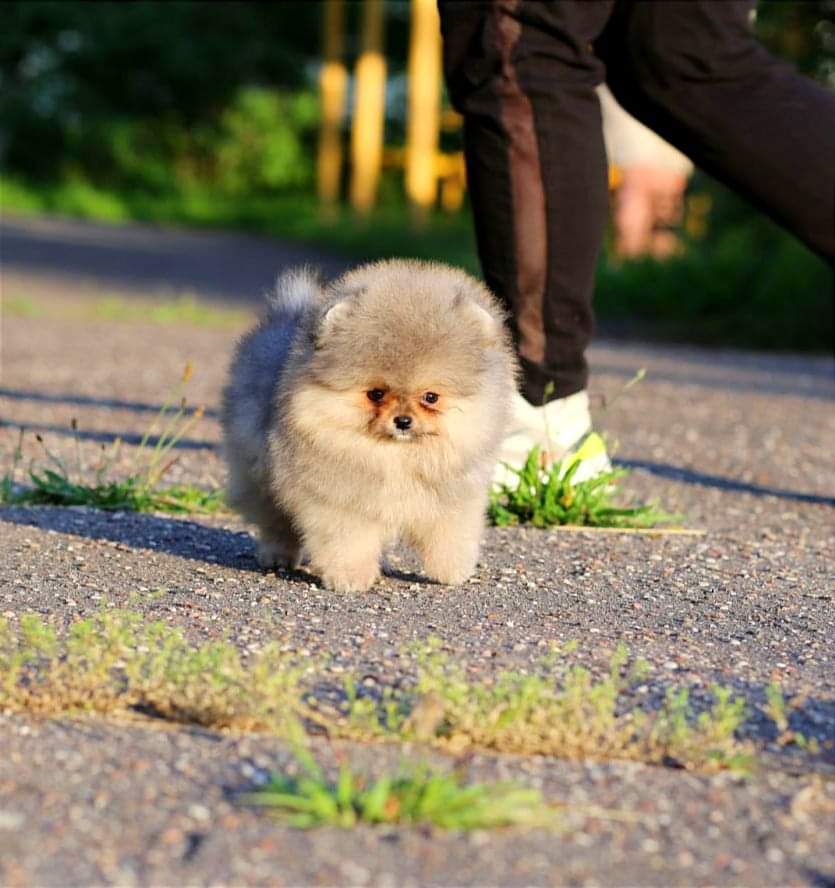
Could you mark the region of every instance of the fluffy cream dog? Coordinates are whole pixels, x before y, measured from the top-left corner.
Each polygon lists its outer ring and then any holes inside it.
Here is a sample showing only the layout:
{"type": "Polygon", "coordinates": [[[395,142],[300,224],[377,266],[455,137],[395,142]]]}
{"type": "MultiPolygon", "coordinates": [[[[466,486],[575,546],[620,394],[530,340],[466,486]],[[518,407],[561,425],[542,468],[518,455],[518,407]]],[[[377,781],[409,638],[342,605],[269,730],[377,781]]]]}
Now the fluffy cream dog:
{"type": "Polygon", "coordinates": [[[366,590],[378,578],[382,549],[399,538],[417,548],[427,575],[444,584],[460,583],[472,573],[477,560],[489,486],[515,389],[516,366],[501,310],[485,288],[462,271],[438,264],[413,261],[386,261],[359,267],[325,287],[309,269],[294,270],[280,277],[263,319],[238,345],[224,397],[223,424],[229,472],[228,501],[259,528],[258,561],[263,567],[298,566],[304,552],[327,588],[342,591],[366,590]]]}

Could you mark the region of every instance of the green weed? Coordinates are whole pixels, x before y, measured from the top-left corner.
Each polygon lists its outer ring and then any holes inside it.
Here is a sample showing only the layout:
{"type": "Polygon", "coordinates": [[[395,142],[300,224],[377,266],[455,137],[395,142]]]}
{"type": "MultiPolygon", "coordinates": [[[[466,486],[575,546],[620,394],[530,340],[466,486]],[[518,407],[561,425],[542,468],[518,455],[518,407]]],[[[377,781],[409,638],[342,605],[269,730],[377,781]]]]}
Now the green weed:
{"type": "Polygon", "coordinates": [[[614,486],[629,472],[625,469],[612,469],[587,480],[575,481],[574,477],[582,464],[578,461],[554,461],[543,468],[540,447],[533,447],[523,467],[518,469],[511,467],[517,478],[513,484],[502,484],[491,491],[488,512],[489,521],[497,527],[528,523],[538,527],[565,525],[602,527],[646,528],[679,520],[679,516],[666,513],[650,503],[627,507],[618,505],[612,499],[614,486]]]}
{"type": "Polygon", "coordinates": [[[137,511],[141,512],[162,511],[176,513],[212,513],[225,509],[220,490],[209,491],[190,485],[174,485],[150,489],[138,478],[132,476],[124,480],[91,485],[72,481],[66,474],[49,469],[43,469],[40,473],[32,469],[29,475],[33,487],[7,494],[5,488],[11,489],[11,480],[2,482],[4,490],[0,497],[0,505],[35,505],[86,506],[109,511],[137,511]]]}
{"type": "Polygon", "coordinates": [[[41,317],[44,311],[40,305],[28,296],[10,296],[6,293],[4,293],[2,304],[3,314],[8,317],[13,316],[31,318],[41,317]]]}
{"type": "Polygon", "coordinates": [[[780,685],[775,682],[771,682],[766,689],[766,703],[765,710],[774,723],[778,731],[782,733],[788,730],[789,726],[787,710],[785,700],[780,685]]]}
{"type": "Polygon", "coordinates": [[[90,310],[97,319],[130,322],[146,322],[163,325],[178,324],[189,324],[195,326],[223,328],[243,324],[251,317],[249,312],[231,309],[222,309],[206,305],[193,296],[185,295],[175,299],[156,302],[138,302],[113,296],[93,303],[90,310]]]}
{"type": "Polygon", "coordinates": [[[49,449],[39,434],[35,437],[42,447],[46,462],[40,467],[30,466],[27,472],[29,486],[18,485],[16,478],[22,459],[23,429],[13,454],[11,468],[0,480],[0,505],[32,505],[87,506],[110,511],[160,511],[176,513],[214,513],[225,509],[221,490],[208,491],[189,484],[162,486],[162,479],[177,461],[177,457],[171,455],[177,444],[203,417],[204,408],[189,411],[182,389],[192,374],[188,364],[176,390],[166,401],[142,437],[134,462],[135,470],[125,478],[114,479],[109,476],[122,447],[119,439],[108,451],[104,451],[98,465],[90,470],[83,462],[77,432],[77,421],[72,419],[72,428],[75,433],[75,465],[71,470],[66,461],[49,449]],[[155,444],[149,443],[156,434],[155,444]]]}
{"type": "Polygon", "coordinates": [[[781,686],[776,682],[771,682],[765,689],[766,703],[763,710],[773,722],[777,731],[776,743],[781,747],[793,745],[813,753],[819,752],[819,744],[816,738],[809,738],[801,732],[790,728],[788,708],[781,686]]]}
{"type": "MultiPolygon", "coordinates": [[[[669,514],[648,503],[629,507],[616,504],[612,499],[617,484],[629,471],[625,469],[612,469],[601,472],[589,479],[575,480],[585,461],[605,452],[605,443],[599,435],[591,432],[576,450],[560,460],[547,461],[540,446],[533,446],[521,468],[504,464],[517,477],[513,482],[496,485],[491,489],[488,510],[489,521],[497,527],[528,523],[540,528],[563,525],[611,528],[648,528],[678,520],[682,517],[669,514]]],[[[603,406],[608,409],[633,386],[641,382],[646,376],[646,368],[641,368],[603,406]]],[[[543,430],[547,451],[551,449],[552,432],[546,418],[543,430]]],[[[548,403],[555,386],[550,382],[544,389],[543,404],[548,403]]]]}
{"type": "Polygon", "coordinates": [[[304,754],[296,752],[302,769],[299,776],[273,775],[268,784],[246,798],[249,802],[269,809],[271,813],[290,826],[305,828],[327,825],[350,828],[360,823],[417,825],[428,824],[444,829],[465,830],[513,826],[543,826],[554,822],[555,812],[546,805],[539,790],[510,783],[464,783],[460,774],[439,772],[421,764],[404,765],[396,774],[384,774],[373,780],[355,772],[347,763],[342,763],[335,781],[330,780],[306,749],[304,754]]]}

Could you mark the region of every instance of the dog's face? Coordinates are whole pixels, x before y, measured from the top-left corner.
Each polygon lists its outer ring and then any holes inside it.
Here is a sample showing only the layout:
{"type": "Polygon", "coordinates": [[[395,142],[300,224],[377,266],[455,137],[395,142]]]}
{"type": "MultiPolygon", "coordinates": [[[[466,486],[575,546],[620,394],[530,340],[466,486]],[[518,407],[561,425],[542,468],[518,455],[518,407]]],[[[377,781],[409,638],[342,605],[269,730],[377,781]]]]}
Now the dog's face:
{"type": "Polygon", "coordinates": [[[401,442],[415,442],[426,436],[438,437],[446,434],[444,419],[446,412],[454,406],[454,398],[445,397],[443,393],[428,387],[415,391],[399,390],[388,385],[384,379],[362,393],[359,400],[367,416],[366,427],[369,434],[380,439],[401,442]]]}
{"type": "Polygon", "coordinates": [[[309,430],[312,412],[321,435],[357,440],[357,436],[388,447],[432,446],[441,442],[471,450],[477,443],[491,388],[486,382],[491,366],[491,350],[501,346],[501,323],[472,299],[448,286],[413,288],[408,281],[386,281],[377,287],[372,279],[366,287],[335,303],[324,313],[315,332],[315,348],[309,365],[310,379],[301,381],[307,388],[304,424],[309,430]]]}

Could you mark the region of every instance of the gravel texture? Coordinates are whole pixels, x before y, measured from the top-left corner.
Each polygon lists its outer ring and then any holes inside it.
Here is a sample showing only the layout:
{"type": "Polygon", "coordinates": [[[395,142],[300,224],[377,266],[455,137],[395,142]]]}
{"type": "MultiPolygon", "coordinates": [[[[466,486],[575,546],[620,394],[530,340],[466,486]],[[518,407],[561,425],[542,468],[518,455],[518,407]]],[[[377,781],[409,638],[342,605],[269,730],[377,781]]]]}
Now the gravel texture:
{"type": "MultiPolygon", "coordinates": [[[[762,750],[760,768],[748,779],[624,763],[582,763],[504,756],[472,756],[464,765],[475,778],[513,777],[542,787],[547,798],[570,804],[559,833],[506,831],[460,835],[417,829],[289,830],[241,804],[236,796],[288,761],[287,748],[275,739],[98,720],[40,720],[0,715],[0,885],[334,884],[835,885],[835,636],[835,394],[831,360],[600,343],[591,353],[598,422],[632,471],[624,493],[656,499],[705,535],[686,536],[496,529],[488,531],[477,575],[459,589],[425,583],[407,552],[393,552],[387,576],[367,595],[334,595],[319,588],[313,577],[265,574],[256,567],[248,530],[232,515],[187,520],[160,515],[107,514],[85,509],[15,508],[0,510],[0,612],[10,619],[31,610],[62,623],[113,603],[183,627],[195,641],[227,636],[246,649],[275,639],[300,654],[330,653],[334,670],[354,669],[381,682],[395,682],[410,666],[400,653],[405,644],[434,634],[479,677],[532,664],[552,641],[577,639],[579,661],[600,669],[620,640],[655,667],[648,695],[674,683],[700,693],[717,680],[746,695],[754,714],[747,730],[762,750]],[[770,680],[780,679],[789,698],[792,726],[819,740],[820,755],[778,748],[758,709],[770,680]],[[642,366],[648,378],[616,399],[621,386],[642,366]]],[[[136,459],[135,446],[188,359],[195,367],[188,398],[210,409],[179,447],[170,480],[217,484],[223,477],[215,409],[237,330],[50,319],[3,316],[0,397],[0,475],[8,468],[20,426],[41,433],[49,449],[74,464],[76,453],[69,422],[78,419],[81,461],[90,465],[117,435],[125,441],[115,467],[127,471],[136,459]]],[[[18,263],[15,286],[54,299],[98,295],[69,267],[38,276],[18,263]]],[[[402,749],[317,744],[324,762],[344,754],[372,772],[401,758],[402,749]]],[[[133,254],[128,231],[118,248],[141,265],[162,243],[142,228],[133,254]]],[[[25,459],[43,454],[29,433],[24,438],[25,459]]]]}

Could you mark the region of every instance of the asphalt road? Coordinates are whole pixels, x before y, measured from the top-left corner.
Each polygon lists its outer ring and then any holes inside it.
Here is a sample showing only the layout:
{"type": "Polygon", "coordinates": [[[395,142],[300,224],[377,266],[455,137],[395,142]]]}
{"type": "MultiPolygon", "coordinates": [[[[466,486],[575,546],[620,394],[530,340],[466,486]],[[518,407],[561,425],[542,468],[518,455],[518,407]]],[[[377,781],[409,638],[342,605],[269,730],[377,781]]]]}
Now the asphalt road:
{"type": "Polygon", "coordinates": [[[4,276],[25,276],[30,285],[41,287],[52,286],[55,291],[81,289],[83,293],[117,292],[149,296],[182,292],[197,293],[202,299],[254,302],[274,281],[277,270],[290,264],[314,264],[330,275],[343,271],[350,263],[316,249],[249,235],[159,227],[150,225],[117,226],[56,218],[32,218],[4,215],[0,222],[0,248],[4,276]]]}
{"type": "MultiPolygon", "coordinates": [[[[407,554],[394,553],[394,572],[366,595],[325,593],[311,578],[280,577],[257,570],[247,529],[232,517],[190,520],[48,508],[0,510],[0,612],[13,621],[30,610],[63,623],[113,602],[183,627],[195,641],[225,634],[244,647],[276,638],[293,651],[331,654],[335,665],[392,682],[408,676],[402,646],[432,633],[476,675],[491,676],[503,667],[529,668],[550,641],[578,640],[580,661],[601,669],[620,640],[653,664],[653,693],[674,684],[701,693],[716,680],[745,695],[754,714],[747,731],[761,750],[761,767],[747,779],[620,762],[582,763],[551,759],[480,755],[467,764],[476,777],[513,777],[542,787],[546,797],[575,806],[558,835],[536,831],[460,835],[412,829],[294,832],[237,803],[235,794],[287,760],[287,748],[276,739],[83,719],[44,720],[0,714],[0,885],[314,884],[319,885],[835,885],[835,404],[831,359],[761,355],[600,342],[591,357],[597,419],[632,473],[624,486],[634,496],[656,498],[704,536],[613,535],[524,529],[489,530],[475,580],[454,590],[422,582],[407,554]],[[770,680],[779,679],[789,697],[792,726],[820,742],[820,755],[775,747],[773,730],[755,714],[770,680]],[[611,821],[583,813],[590,804],[634,815],[611,821]],[[612,399],[639,367],[647,367],[645,382],[612,399]]],[[[296,248],[226,237],[4,221],[4,291],[34,293],[46,308],[42,316],[3,315],[0,394],[0,474],[9,464],[20,426],[41,433],[51,450],[74,460],[70,421],[78,419],[83,460],[94,460],[102,444],[122,437],[124,466],[187,359],[195,366],[189,399],[207,404],[208,414],[181,443],[171,479],[217,484],[223,477],[215,409],[236,330],[69,320],[56,306],[95,295],[111,284],[137,295],[190,289],[216,300],[248,299],[270,281],[273,261],[298,261],[296,248]],[[262,249],[264,256],[245,267],[240,250],[262,249]],[[200,278],[207,256],[218,277],[200,278]]],[[[372,772],[399,759],[400,749],[348,745],[334,749],[317,740],[323,761],[341,752],[372,772]]],[[[26,458],[41,453],[32,435],[25,436],[26,458]]]]}

